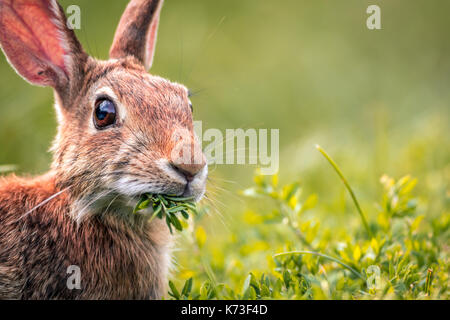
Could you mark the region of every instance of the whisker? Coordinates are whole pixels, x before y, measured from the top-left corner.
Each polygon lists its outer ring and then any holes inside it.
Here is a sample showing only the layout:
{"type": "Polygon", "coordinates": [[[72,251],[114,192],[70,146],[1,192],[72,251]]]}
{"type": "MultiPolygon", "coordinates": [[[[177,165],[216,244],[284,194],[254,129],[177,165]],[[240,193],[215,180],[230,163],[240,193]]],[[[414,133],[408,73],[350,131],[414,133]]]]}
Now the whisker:
{"type": "MultiPolygon", "coordinates": [[[[63,193],[73,187],[73,182],[72,184],[68,186],[57,192],[48,198],[44,200],[28,211],[20,217],[19,216],[19,220],[22,219],[30,214],[34,211],[43,206],[63,193]]],[[[102,174],[84,179],[83,181],[86,181],[95,180],[104,176],[108,176],[118,174],[124,174],[124,172],[111,172],[113,173],[102,174]]],[[[86,172],[84,172],[84,173],[76,175],[71,179],[75,179],[80,177],[86,174],[86,172]]]]}
{"type": "Polygon", "coordinates": [[[217,207],[212,199],[209,198],[208,195],[205,195],[205,199],[209,202],[212,207],[212,208],[219,218],[220,221],[222,225],[226,228],[229,233],[230,231],[229,223],[227,223],[224,216],[221,212],[217,207]]]}
{"type": "Polygon", "coordinates": [[[113,203],[120,195],[121,194],[117,194],[110,202],[106,208],[102,213],[101,216],[105,216],[103,215],[108,211],[110,207],[113,203]]]}
{"type": "Polygon", "coordinates": [[[79,224],[86,214],[83,212],[94,203],[100,199],[107,196],[112,193],[113,190],[109,190],[105,193],[106,192],[101,192],[96,196],[83,207],[78,211],[82,213],[80,214],[79,212],[76,216],[77,223],[79,224]]]}
{"type": "Polygon", "coordinates": [[[216,177],[212,177],[208,176],[208,181],[216,182],[213,180],[221,180],[219,181],[228,183],[232,184],[238,184],[238,182],[231,180],[229,180],[221,178],[214,176],[216,177]]]}
{"type": "Polygon", "coordinates": [[[27,216],[34,211],[39,208],[46,204],[70,188],[71,186],[68,187],[54,194],[45,200],[40,203],[24,214],[18,219],[20,220],[27,216]]]}
{"type": "MultiPolygon", "coordinates": [[[[203,40],[203,42],[200,48],[200,52],[205,53],[206,51],[206,46],[211,39],[216,35],[221,26],[225,20],[226,16],[223,16],[213,31],[207,36],[206,40],[203,40]]],[[[191,76],[193,71],[197,65],[200,60],[202,54],[198,54],[192,64],[189,71],[186,75],[186,83],[190,78],[191,76]]]]}

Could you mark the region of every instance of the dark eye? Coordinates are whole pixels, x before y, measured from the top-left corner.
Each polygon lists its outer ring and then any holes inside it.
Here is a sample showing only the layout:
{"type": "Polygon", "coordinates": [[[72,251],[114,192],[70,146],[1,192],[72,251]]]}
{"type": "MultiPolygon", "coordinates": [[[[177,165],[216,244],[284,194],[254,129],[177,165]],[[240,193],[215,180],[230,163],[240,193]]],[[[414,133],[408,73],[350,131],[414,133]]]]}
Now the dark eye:
{"type": "Polygon", "coordinates": [[[95,104],[94,118],[94,122],[97,129],[101,129],[105,128],[114,124],[116,119],[116,108],[114,104],[111,100],[107,99],[99,99],[95,104]]]}

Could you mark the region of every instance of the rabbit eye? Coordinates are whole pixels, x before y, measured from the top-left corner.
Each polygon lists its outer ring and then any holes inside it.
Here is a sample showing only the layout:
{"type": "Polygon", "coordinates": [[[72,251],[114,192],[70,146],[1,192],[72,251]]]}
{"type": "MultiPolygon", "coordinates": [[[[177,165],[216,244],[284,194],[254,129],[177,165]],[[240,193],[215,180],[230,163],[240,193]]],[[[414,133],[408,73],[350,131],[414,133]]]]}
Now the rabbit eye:
{"type": "Polygon", "coordinates": [[[116,108],[114,104],[111,100],[107,99],[99,99],[95,104],[94,118],[94,122],[97,129],[103,129],[114,124],[116,119],[116,108]]]}

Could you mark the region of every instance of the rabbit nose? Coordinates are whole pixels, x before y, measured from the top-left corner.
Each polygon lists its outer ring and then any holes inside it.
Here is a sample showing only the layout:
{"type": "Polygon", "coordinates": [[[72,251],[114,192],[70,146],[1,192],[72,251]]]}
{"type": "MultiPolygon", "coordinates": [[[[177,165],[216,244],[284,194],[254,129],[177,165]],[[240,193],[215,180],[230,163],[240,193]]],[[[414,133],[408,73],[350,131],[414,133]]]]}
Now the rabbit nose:
{"type": "Polygon", "coordinates": [[[171,165],[176,171],[180,173],[185,177],[188,182],[191,182],[198,173],[205,167],[206,163],[203,158],[202,163],[176,163],[172,162],[171,165]]]}
{"type": "Polygon", "coordinates": [[[168,158],[169,162],[173,169],[181,174],[185,177],[188,182],[190,182],[194,179],[197,174],[199,174],[206,165],[206,159],[203,153],[200,145],[188,131],[185,135],[180,135],[168,158]]]}

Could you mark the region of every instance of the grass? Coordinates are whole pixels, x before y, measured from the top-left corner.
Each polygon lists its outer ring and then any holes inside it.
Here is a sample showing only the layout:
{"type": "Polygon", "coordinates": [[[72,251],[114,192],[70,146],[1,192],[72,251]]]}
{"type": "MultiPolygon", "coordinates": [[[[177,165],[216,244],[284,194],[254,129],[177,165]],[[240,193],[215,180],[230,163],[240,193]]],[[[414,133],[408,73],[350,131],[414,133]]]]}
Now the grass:
{"type": "Polygon", "coordinates": [[[139,214],[145,209],[151,206],[152,210],[151,217],[149,218],[149,222],[156,217],[160,219],[165,219],[170,232],[173,233],[173,227],[179,231],[183,231],[183,226],[180,220],[180,216],[186,220],[189,220],[189,211],[195,214],[197,214],[196,206],[191,197],[180,197],[172,195],[159,195],[143,194],[132,212],[135,214],[139,214]]]}
{"type": "Polygon", "coordinates": [[[274,258],[276,258],[284,256],[297,255],[310,254],[325,258],[335,262],[346,268],[362,279],[366,280],[365,279],[364,276],[354,269],[340,260],[327,255],[316,252],[308,251],[290,251],[292,252],[287,252],[281,253],[274,255],[274,258]]]}
{"type": "Polygon", "coordinates": [[[360,216],[364,226],[369,236],[372,236],[372,233],[370,229],[364,214],[354,193],[350,185],[347,181],[339,167],[331,157],[318,145],[316,145],[316,147],[323,156],[325,157],[335,170],[341,179],[350,194],[353,201],[360,216]]]}
{"type": "MultiPolygon", "coordinates": [[[[323,227],[317,217],[319,202],[316,195],[303,196],[300,182],[279,186],[278,176],[269,177],[255,174],[255,186],[242,191],[247,207],[230,231],[229,238],[221,239],[214,234],[209,242],[209,237],[202,224],[203,214],[209,210],[207,206],[201,207],[190,228],[182,233],[184,248],[177,255],[178,271],[170,282],[168,296],[172,299],[432,299],[449,299],[449,236],[450,215],[446,209],[435,215],[425,215],[414,192],[418,180],[407,175],[397,180],[384,175],[380,178],[381,199],[375,202],[376,212],[367,219],[350,184],[335,161],[321,147],[317,148],[339,175],[360,215],[360,222],[348,219],[347,224],[334,224],[330,227],[323,227]]],[[[333,206],[328,208],[328,218],[333,214],[333,206]]]]}

